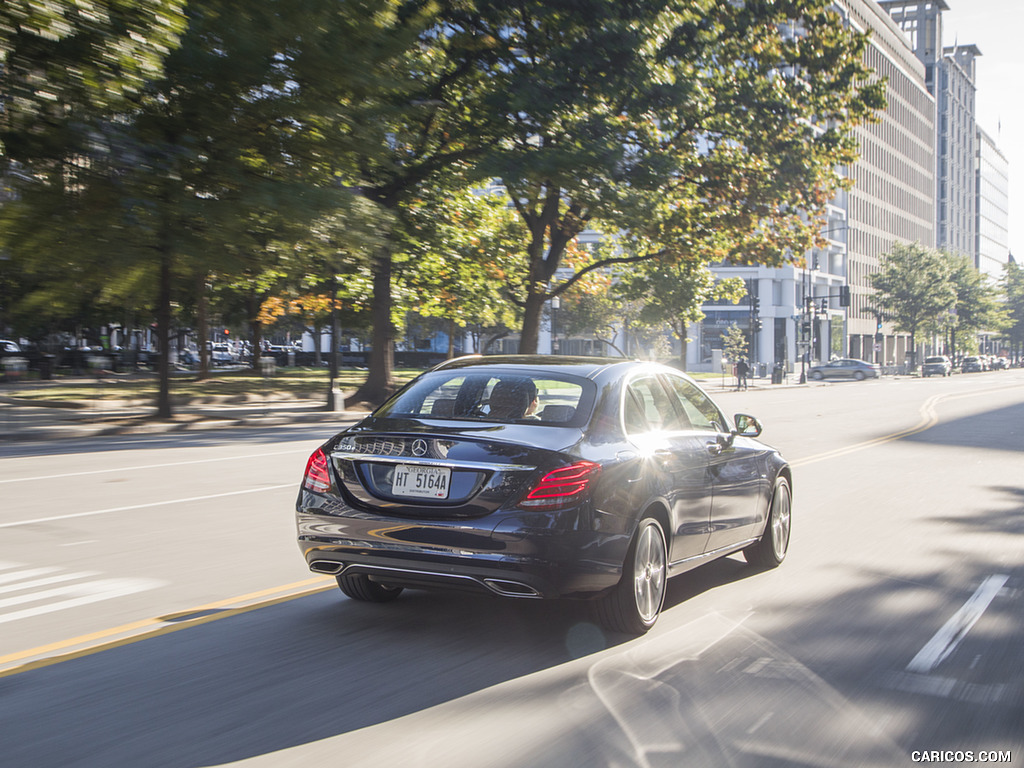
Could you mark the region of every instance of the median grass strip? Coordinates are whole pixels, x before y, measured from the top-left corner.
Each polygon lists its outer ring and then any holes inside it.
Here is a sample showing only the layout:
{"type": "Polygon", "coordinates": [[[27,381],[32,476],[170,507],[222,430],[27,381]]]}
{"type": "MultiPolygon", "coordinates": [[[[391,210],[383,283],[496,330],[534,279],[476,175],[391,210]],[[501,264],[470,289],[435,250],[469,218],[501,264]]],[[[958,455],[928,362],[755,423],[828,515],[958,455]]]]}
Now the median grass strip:
{"type": "MultiPolygon", "coordinates": [[[[171,381],[171,400],[178,403],[229,402],[245,402],[251,399],[314,399],[326,396],[329,384],[329,373],[321,368],[278,367],[272,376],[263,376],[251,369],[223,371],[213,370],[209,378],[199,380],[194,372],[174,372],[171,381]]],[[[0,394],[17,399],[28,404],[43,405],[84,405],[101,402],[133,403],[137,404],[153,402],[158,394],[157,374],[147,373],[124,375],[105,373],[101,375],[60,378],[49,381],[21,382],[0,387],[0,394]]],[[[355,390],[366,379],[366,370],[342,369],[335,381],[335,387],[342,390],[355,390]]],[[[404,384],[420,373],[421,369],[396,369],[394,375],[397,383],[404,384]]]]}

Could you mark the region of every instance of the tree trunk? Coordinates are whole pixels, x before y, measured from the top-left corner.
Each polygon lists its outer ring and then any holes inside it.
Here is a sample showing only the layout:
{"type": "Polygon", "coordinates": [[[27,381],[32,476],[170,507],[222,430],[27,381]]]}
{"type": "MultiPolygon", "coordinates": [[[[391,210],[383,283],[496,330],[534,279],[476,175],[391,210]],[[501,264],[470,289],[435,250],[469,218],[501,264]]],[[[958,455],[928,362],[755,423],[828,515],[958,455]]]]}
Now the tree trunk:
{"type": "Polygon", "coordinates": [[[680,368],[683,372],[687,370],[687,348],[688,343],[687,334],[687,322],[680,319],[678,332],[681,346],[680,359],[680,368]]]}
{"type": "Polygon", "coordinates": [[[447,356],[446,354],[447,359],[451,359],[455,357],[455,342],[454,337],[457,327],[454,320],[449,320],[448,347],[447,356]]]}
{"type": "Polygon", "coordinates": [[[337,303],[337,278],[336,274],[332,276],[330,297],[331,301],[330,346],[329,362],[329,383],[326,401],[326,406],[329,411],[334,411],[342,407],[344,403],[338,403],[335,394],[335,385],[339,370],[338,358],[339,354],[340,330],[337,303]]]}
{"type": "Polygon", "coordinates": [[[247,299],[248,307],[250,335],[253,352],[252,366],[255,371],[259,371],[260,367],[260,361],[262,357],[262,323],[258,320],[260,304],[259,296],[252,292],[247,299]]]}
{"type": "Polygon", "coordinates": [[[524,312],[519,349],[519,353],[533,355],[538,353],[538,347],[540,326],[543,309],[548,297],[545,293],[530,292],[527,297],[524,312]]]}
{"type": "Polygon", "coordinates": [[[205,272],[200,271],[197,275],[196,287],[197,307],[197,329],[199,352],[199,365],[198,380],[208,379],[210,375],[210,351],[207,346],[207,339],[209,334],[208,321],[208,298],[206,286],[207,276],[205,272]]]}
{"type": "Polygon", "coordinates": [[[157,333],[159,349],[158,354],[158,378],[157,417],[163,419],[171,419],[172,412],[169,387],[170,371],[170,348],[171,292],[171,262],[170,245],[166,242],[162,244],[160,253],[158,297],[157,302],[157,333]]]}
{"type": "Polygon", "coordinates": [[[391,321],[392,299],[391,293],[392,273],[392,258],[390,252],[382,251],[374,258],[373,277],[373,294],[371,306],[371,351],[368,363],[368,372],[366,380],[356,393],[354,400],[380,404],[394,391],[393,368],[393,343],[394,333],[391,321]]]}

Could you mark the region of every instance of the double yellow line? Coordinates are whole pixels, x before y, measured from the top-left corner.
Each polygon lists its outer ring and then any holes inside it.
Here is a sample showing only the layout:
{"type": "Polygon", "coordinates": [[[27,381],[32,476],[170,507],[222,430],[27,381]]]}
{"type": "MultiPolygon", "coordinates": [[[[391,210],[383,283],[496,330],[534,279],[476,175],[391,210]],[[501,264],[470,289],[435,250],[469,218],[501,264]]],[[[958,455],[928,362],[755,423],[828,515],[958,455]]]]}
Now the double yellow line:
{"type": "Polygon", "coordinates": [[[913,427],[894,433],[829,451],[802,459],[795,460],[789,463],[794,467],[800,467],[850,454],[917,434],[933,427],[938,423],[936,406],[940,400],[964,396],[935,395],[924,402],[920,410],[920,421],[913,427]]]}

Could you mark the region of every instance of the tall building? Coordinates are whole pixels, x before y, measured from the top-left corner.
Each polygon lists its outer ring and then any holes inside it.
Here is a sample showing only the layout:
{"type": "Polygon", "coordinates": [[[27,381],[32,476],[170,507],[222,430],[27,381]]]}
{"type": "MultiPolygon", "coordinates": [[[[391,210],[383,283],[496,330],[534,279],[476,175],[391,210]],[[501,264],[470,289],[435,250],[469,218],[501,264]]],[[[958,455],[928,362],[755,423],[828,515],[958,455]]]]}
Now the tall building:
{"type": "Polygon", "coordinates": [[[975,265],[980,272],[994,282],[1002,278],[1009,256],[1008,224],[1009,220],[1009,166],[1006,158],[989,135],[979,128],[977,140],[977,165],[976,224],[977,240],[975,265]]]}
{"type": "MultiPolygon", "coordinates": [[[[755,335],[754,362],[782,363],[797,371],[802,363],[841,354],[873,361],[903,363],[906,341],[884,325],[878,338],[878,321],[870,306],[870,275],[878,271],[882,255],[892,250],[894,242],[920,242],[931,247],[935,242],[935,102],[926,85],[927,70],[897,23],[872,0],[837,0],[835,5],[849,27],[871,33],[864,60],[877,76],[888,78],[887,105],[878,122],[858,127],[855,132],[861,151],[859,160],[845,171],[854,183],[849,192],[841,192],[828,207],[828,223],[823,233],[830,245],[807,255],[807,268],[722,267],[715,270],[722,276],[744,277],[759,309],[760,331],[755,335]],[[839,307],[838,296],[843,285],[850,286],[851,307],[839,307]]],[[[688,348],[688,366],[700,371],[725,328],[732,323],[750,329],[752,314],[749,305],[705,307],[706,320],[698,331],[699,339],[688,348]]]]}
{"type": "Polygon", "coordinates": [[[936,246],[944,250],[968,256],[976,261],[978,240],[977,179],[978,138],[975,113],[976,77],[976,60],[982,54],[976,46],[955,44],[949,47],[942,46],[942,12],[950,10],[945,0],[880,0],[880,4],[904,32],[916,55],[926,67],[927,85],[936,102],[936,246]]]}

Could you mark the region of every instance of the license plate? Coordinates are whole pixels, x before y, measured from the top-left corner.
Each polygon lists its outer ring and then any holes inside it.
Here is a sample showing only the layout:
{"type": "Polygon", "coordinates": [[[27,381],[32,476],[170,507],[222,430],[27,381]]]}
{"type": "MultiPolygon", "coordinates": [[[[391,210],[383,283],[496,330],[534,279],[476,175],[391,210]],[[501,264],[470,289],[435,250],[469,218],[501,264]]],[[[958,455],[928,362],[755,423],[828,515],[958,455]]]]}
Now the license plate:
{"type": "Polygon", "coordinates": [[[443,467],[429,467],[409,465],[398,465],[394,471],[392,481],[392,495],[409,497],[443,499],[447,498],[449,493],[451,474],[451,469],[443,467]]]}

